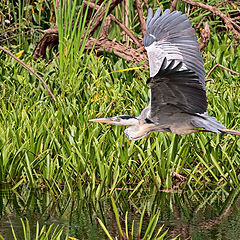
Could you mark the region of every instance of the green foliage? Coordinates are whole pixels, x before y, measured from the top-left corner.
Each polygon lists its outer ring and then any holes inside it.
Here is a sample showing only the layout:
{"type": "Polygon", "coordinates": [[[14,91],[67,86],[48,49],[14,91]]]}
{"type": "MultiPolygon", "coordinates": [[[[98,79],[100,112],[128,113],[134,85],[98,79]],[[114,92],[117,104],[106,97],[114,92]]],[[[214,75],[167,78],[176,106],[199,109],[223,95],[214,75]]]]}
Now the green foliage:
{"type": "MultiPolygon", "coordinates": [[[[102,124],[92,124],[87,120],[102,116],[112,116],[121,114],[138,115],[149,102],[148,87],[145,83],[148,77],[148,70],[141,69],[141,64],[134,66],[111,54],[96,57],[94,50],[87,52],[82,51],[87,40],[81,41],[82,34],[89,32],[89,24],[85,24],[88,9],[83,13],[81,1],[71,1],[71,9],[65,6],[66,1],[62,1],[61,12],[55,11],[59,29],[59,57],[54,57],[54,61],[46,66],[46,60],[33,61],[31,55],[40,33],[52,24],[47,21],[54,12],[53,1],[30,1],[29,7],[20,1],[4,1],[0,4],[3,14],[2,26],[6,34],[6,38],[11,37],[11,41],[7,40],[3,43],[42,76],[57,98],[56,106],[39,81],[17,62],[1,52],[0,73],[0,182],[9,184],[12,190],[24,195],[30,190],[41,188],[42,193],[51,192],[52,199],[59,199],[63,196],[73,196],[77,190],[79,198],[92,202],[114,196],[119,207],[125,198],[130,201],[147,196],[155,196],[162,190],[172,190],[181,184],[171,176],[173,171],[184,176],[188,179],[180,188],[192,191],[201,191],[217,189],[227,192],[239,186],[240,162],[240,140],[235,136],[221,134],[199,133],[186,136],[179,136],[169,133],[152,133],[146,138],[136,142],[128,141],[121,128],[102,124]],[[81,29],[76,24],[72,27],[68,24],[73,20],[81,22],[81,29]],[[7,33],[8,29],[16,28],[17,32],[7,33]],[[40,31],[35,24],[40,24],[40,31]],[[63,25],[68,26],[63,30],[63,25]]],[[[239,129],[240,114],[239,85],[239,76],[218,67],[213,72],[210,77],[214,79],[214,83],[210,82],[206,84],[209,103],[209,114],[215,117],[229,128],[239,129]]],[[[206,72],[218,63],[240,73],[240,48],[234,44],[231,33],[224,32],[225,28],[219,19],[214,19],[206,10],[196,9],[190,12],[190,18],[195,26],[204,15],[210,20],[211,38],[207,48],[203,53],[206,72]]],[[[137,36],[141,37],[134,2],[129,2],[129,27],[137,36]]],[[[147,212],[151,217],[145,236],[153,236],[159,214],[149,208],[147,212]]],[[[121,31],[117,26],[112,25],[109,38],[122,40],[121,31]]],[[[122,15],[122,7],[118,6],[113,12],[119,19],[122,15]]],[[[164,9],[170,6],[169,1],[161,1],[160,5],[164,9]]],[[[152,1],[149,5],[155,9],[159,6],[157,1],[152,1]]],[[[145,203],[141,205],[141,221],[143,221],[145,203]]],[[[178,3],[178,9],[184,11],[187,5],[178,3]]],[[[125,225],[126,233],[135,232],[125,225]]],[[[128,225],[128,216],[126,212],[124,223],[128,225]]],[[[24,230],[28,234],[28,223],[27,221],[24,230]]],[[[117,206],[114,210],[117,219],[117,206]]],[[[134,221],[130,227],[134,229],[134,221]]],[[[141,223],[138,229],[140,235],[141,223]]],[[[95,34],[99,34],[100,27],[95,34]]],[[[118,225],[120,231],[122,225],[118,225]]],[[[131,239],[130,235],[126,238],[131,239]]]]}
{"type": "MultiPolygon", "coordinates": [[[[143,237],[141,237],[141,231],[143,223],[143,219],[145,212],[146,208],[146,204],[141,215],[141,218],[139,224],[139,228],[137,232],[137,236],[134,238],[134,219],[132,223],[131,229],[128,229],[128,212],[126,212],[125,217],[125,233],[121,226],[119,215],[116,205],[113,199],[112,200],[112,205],[119,232],[120,232],[121,238],[121,239],[126,240],[130,240],[135,239],[140,240],[140,239],[145,240],[151,240],[149,239],[156,240],[161,240],[166,239],[165,237],[168,231],[167,230],[163,233],[160,236],[163,226],[162,226],[157,230],[156,228],[159,216],[159,213],[152,216],[150,220],[145,233],[143,237]],[[153,233],[156,232],[156,234],[153,233]]],[[[105,226],[102,221],[98,218],[98,221],[101,226],[106,234],[109,240],[113,239],[105,226]]],[[[173,239],[171,240],[176,240],[177,238],[177,237],[173,239]]]]}
{"type": "MultiPolygon", "coordinates": [[[[55,228],[53,224],[47,228],[45,224],[40,230],[39,226],[39,223],[37,222],[36,228],[36,232],[34,236],[34,239],[32,236],[32,234],[30,230],[30,225],[28,220],[26,218],[26,222],[25,224],[23,219],[21,219],[23,231],[23,235],[21,238],[21,239],[26,240],[32,240],[30,239],[41,240],[60,240],[63,231],[62,229],[58,229],[58,226],[56,227],[55,228]]],[[[12,239],[16,240],[18,239],[15,232],[14,227],[15,226],[11,225],[12,231],[12,239]]],[[[1,235],[0,234],[0,239],[3,240],[5,240],[5,238],[1,235]]],[[[64,239],[68,239],[67,237],[64,239]]],[[[8,238],[9,240],[9,235],[8,238]]]]}
{"type": "MultiPolygon", "coordinates": [[[[0,135],[1,147],[1,181],[11,182],[13,189],[28,181],[33,188],[42,183],[60,194],[59,185],[64,184],[64,188],[68,189],[69,193],[76,189],[86,189],[90,192],[82,191],[82,198],[89,196],[99,199],[106,194],[112,194],[115,188],[122,187],[137,188],[132,192],[131,197],[138,193],[140,188],[170,189],[174,184],[170,172],[180,173],[188,177],[188,183],[197,186],[221,184],[233,187],[239,184],[239,142],[235,136],[221,134],[201,133],[181,137],[167,133],[153,133],[145,139],[135,142],[129,142],[123,133],[123,129],[113,126],[108,126],[101,124],[92,124],[88,120],[95,117],[116,115],[125,113],[131,115],[138,115],[149,102],[148,91],[148,86],[144,84],[148,76],[147,71],[140,69],[118,72],[118,70],[129,68],[123,60],[116,60],[113,56],[97,57],[93,54],[79,56],[74,76],[69,74],[64,76],[65,85],[60,82],[53,65],[44,68],[44,61],[32,67],[38,68],[57,98],[57,106],[52,102],[45,90],[28,71],[8,57],[2,63],[1,75],[3,76],[1,84],[0,135]],[[88,69],[84,64],[88,60],[88,69]]],[[[229,128],[237,129],[239,122],[239,109],[240,103],[238,97],[239,88],[238,77],[218,67],[211,75],[215,82],[207,84],[209,104],[209,113],[225,124],[229,128]]],[[[209,55],[204,56],[207,70],[217,63],[238,71],[239,61],[239,49],[234,50],[234,46],[228,47],[229,51],[225,51],[224,47],[230,43],[228,38],[220,40],[219,35],[218,40],[212,38],[209,47],[209,55]]]]}

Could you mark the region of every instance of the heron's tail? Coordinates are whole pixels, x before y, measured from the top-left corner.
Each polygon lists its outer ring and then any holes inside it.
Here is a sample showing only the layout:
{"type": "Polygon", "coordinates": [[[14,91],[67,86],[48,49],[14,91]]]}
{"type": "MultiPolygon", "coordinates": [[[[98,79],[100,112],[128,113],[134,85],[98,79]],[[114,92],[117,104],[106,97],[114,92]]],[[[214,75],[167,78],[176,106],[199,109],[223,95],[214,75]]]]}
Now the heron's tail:
{"type": "Polygon", "coordinates": [[[219,133],[227,129],[226,128],[224,125],[223,125],[213,117],[201,115],[199,113],[198,117],[191,121],[192,124],[197,128],[202,128],[206,131],[217,133],[219,133]]]}
{"type": "Polygon", "coordinates": [[[239,135],[240,137],[240,131],[239,131],[228,129],[213,117],[201,115],[199,115],[199,118],[192,120],[191,123],[197,128],[202,128],[205,130],[197,130],[200,132],[207,132],[222,133],[235,135],[239,135]]]}
{"type": "Polygon", "coordinates": [[[220,131],[223,133],[235,135],[240,135],[240,131],[233,130],[229,129],[221,129],[220,131]]]}

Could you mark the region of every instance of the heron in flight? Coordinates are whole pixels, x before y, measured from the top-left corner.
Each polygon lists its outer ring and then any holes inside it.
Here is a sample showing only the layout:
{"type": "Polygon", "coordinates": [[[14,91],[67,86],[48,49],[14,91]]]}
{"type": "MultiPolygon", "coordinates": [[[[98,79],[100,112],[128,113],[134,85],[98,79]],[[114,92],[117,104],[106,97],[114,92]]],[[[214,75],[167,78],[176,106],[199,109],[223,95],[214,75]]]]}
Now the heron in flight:
{"type": "Polygon", "coordinates": [[[213,117],[208,116],[207,109],[208,104],[207,102],[205,82],[205,72],[203,62],[196,35],[191,23],[188,19],[186,15],[178,11],[170,12],[170,10],[165,10],[161,16],[161,9],[159,8],[153,16],[153,9],[149,9],[146,25],[146,34],[143,39],[144,45],[148,55],[150,70],[150,78],[146,81],[150,86],[150,105],[145,108],[138,117],[123,115],[107,118],[92,119],[93,122],[99,122],[122,126],[128,126],[124,132],[130,140],[137,140],[147,136],[151,131],[170,132],[177,134],[188,134],[198,132],[229,133],[228,134],[240,135],[240,131],[236,131],[228,129],[213,117]]]}

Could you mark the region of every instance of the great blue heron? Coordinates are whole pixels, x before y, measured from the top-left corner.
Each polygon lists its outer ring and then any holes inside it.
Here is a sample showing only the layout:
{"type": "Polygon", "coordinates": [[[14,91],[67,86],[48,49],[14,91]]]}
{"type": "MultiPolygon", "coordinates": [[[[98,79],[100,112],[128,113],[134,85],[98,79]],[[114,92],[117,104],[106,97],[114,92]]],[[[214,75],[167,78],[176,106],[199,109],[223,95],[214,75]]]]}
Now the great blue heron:
{"type": "Polygon", "coordinates": [[[161,16],[161,9],[158,9],[153,17],[153,10],[149,8],[146,26],[146,34],[143,39],[145,48],[148,54],[150,69],[150,77],[147,81],[151,88],[150,101],[150,105],[145,108],[138,117],[123,115],[107,118],[92,119],[93,122],[100,122],[123,126],[128,126],[124,132],[130,140],[137,140],[144,137],[153,131],[166,132],[170,132],[178,134],[188,134],[202,131],[220,133],[218,132],[240,135],[240,131],[229,130],[213,117],[208,116],[207,109],[208,104],[207,101],[205,83],[205,74],[203,62],[196,35],[191,23],[188,19],[186,15],[178,11],[170,12],[170,10],[165,10],[161,16]]]}

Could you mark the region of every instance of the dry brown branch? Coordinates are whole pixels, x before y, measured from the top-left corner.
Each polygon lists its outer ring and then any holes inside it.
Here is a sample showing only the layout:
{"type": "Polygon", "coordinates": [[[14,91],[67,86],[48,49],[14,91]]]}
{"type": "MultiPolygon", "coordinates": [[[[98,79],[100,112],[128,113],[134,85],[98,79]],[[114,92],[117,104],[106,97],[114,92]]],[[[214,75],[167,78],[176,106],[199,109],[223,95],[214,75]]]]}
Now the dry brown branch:
{"type": "MultiPolygon", "coordinates": [[[[113,21],[120,26],[121,29],[134,41],[138,47],[142,47],[143,45],[139,39],[135,36],[134,35],[128,28],[128,27],[119,21],[114,15],[110,14],[111,20],[113,21]]],[[[89,7],[94,8],[95,6],[97,10],[99,7],[98,5],[94,6],[96,5],[91,3],[90,2],[89,7]]],[[[87,4],[86,0],[85,2],[84,0],[84,4],[87,4]]]]}
{"type": "Polygon", "coordinates": [[[83,2],[85,5],[91,7],[92,9],[96,8],[97,10],[94,15],[90,23],[91,28],[90,29],[88,32],[85,31],[83,34],[82,39],[84,39],[86,34],[87,33],[89,38],[95,31],[101,24],[108,8],[108,13],[107,12],[108,16],[111,12],[122,0],[112,0],[110,4],[109,9],[108,7],[108,3],[107,1],[105,5],[102,5],[105,3],[103,2],[102,1],[100,6],[95,4],[94,2],[84,1],[83,2]]]}
{"type": "Polygon", "coordinates": [[[149,9],[148,0],[144,0],[144,3],[147,9],[149,9]]]}
{"type": "Polygon", "coordinates": [[[207,78],[209,79],[205,79],[205,82],[209,82],[210,80],[214,85],[214,80],[211,78],[207,78]]]}
{"type": "Polygon", "coordinates": [[[47,90],[53,99],[56,105],[56,99],[54,95],[53,95],[51,91],[48,87],[46,83],[32,68],[27,65],[21,60],[18,58],[13,54],[9,51],[1,46],[0,45],[0,50],[4,51],[6,53],[16,60],[17,61],[26,68],[33,74],[42,82],[44,86],[47,90]]]}
{"type": "Polygon", "coordinates": [[[127,61],[133,61],[137,63],[140,62],[144,62],[146,63],[142,64],[146,67],[148,66],[147,63],[145,61],[147,60],[147,56],[145,52],[141,53],[140,53],[134,49],[128,46],[118,42],[114,42],[110,40],[105,39],[100,41],[93,38],[90,38],[87,42],[85,48],[86,49],[92,49],[92,46],[93,48],[95,41],[96,43],[94,49],[95,49],[97,53],[101,54],[105,51],[106,52],[113,53],[117,56],[122,58],[127,61]]]}
{"type": "MultiPolygon", "coordinates": [[[[89,31],[88,35],[90,35],[91,36],[94,32],[100,25],[101,24],[108,7],[108,3],[106,3],[99,12],[96,16],[97,16],[96,20],[93,24],[90,31],[89,31]]],[[[112,10],[123,0],[112,0],[109,7],[108,12],[108,16],[112,11],[112,10]]],[[[88,4],[88,2],[86,1],[83,2],[86,4],[88,4]]],[[[92,4],[91,2],[90,4],[92,4]]]]}
{"type": "MultiPolygon", "coordinates": [[[[144,54],[144,49],[142,41],[137,38],[129,29],[114,16],[110,13],[111,20],[118,24],[125,33],[134,41],[138,48],[137,50],[134,49],[126,45],[124,45],[115,41],[114,43],[106,38],[104,41],[103,38],[100,42],[99,39],[96,44],[95,49],[98,53],[102,53],[104,51],[111,53],[113,52],[118,56],[126,60],[127,61],[135,61],[135,62],[147,60],[147,56],[145,52],[144,54]],[[106,44],[106,46],[103,45],[106,44]],[[125,53],[123,52],[126,51],[125,53]]],[[[90,48],[96,39],[92,38],[92,39],[88,41],[86,45],[86,49],[90,49],[90,48]]],[[[91,3],[89,3],[89,7],[93,8],[94,6],[98,10],[99,6],[91,3]]],[[[86,0],[84,3],[87,4],[86,0]]]]}
{"type": "MultiPolygon", "coordinates": [[[[123,17],[122,15],[123,22],[127,28],[129,25],[129,9],[128,0],[126,0],[122,2],[123,4],[123,12],[122,10],[123,17]]],[[[126,40],[127,39],[125,35],[123,38],[123,40],[126,40]]]]}
{"type": "Polygon", "coordinates": [[[99,38],[99,39],[103,39],[107,38],[109,33],[111,21],[111,17],[109,15],[105,20],[100,33],[99,38]]]}
{"type": "Polygon", "coordinates": [[[46,67],[52,63],[56,56],[58,59],[59,55],[59,52],[57,52],[55,56],[50,59],[44,66],[46,67]]]}
{"type": "MultiPolygon", "coordinates": [[[[185,2],[194,6],[197,6],[207,10],[211,12],[215,15],[220,17],[221,18],[222,18],[225,23],[235,36],[237,38],[240,40],[240,31],[237,31],[234,27],[235,25],[235,28],[237,24],[233,22],[231,18],[230,18],[224,14],[217,8],[213,6],[207,5],[209,4],[204,4],[200,2],[196,2],[191,0],[182,0],[182,2],[185,2]]],[[[239,27],[238,25],[237,29],[239,27]]]]}
{"type": "MultiPolygon", "coordinates": [[[[94,16],[93,16],[89,25],[90,25],[90,29],[88,33],[88,35],[93,35],[90,33],[93,33],[95,29],[96,28],[98,27],[93,28],[94,21],[96,21],[96,19],[97,19],[100,12],[104,4],[103,2],[96,8],[96,12],[94,14],[94,16]]],[[[94,6],[92,8],[93,10],[96,6],[97,5],[93,2],[88,2],[84,4],[86,5],[85,6],[92,4],[90,5],[94,6]]],[[[96,23],[96,25],[100,24],[100,21],[94,22],[96,23]]],[[[85,31],[83,35],[87,34],[86,33],[86,31],[85,31]]]]}
{"type": "MultiPolygon", "coordinates": [[[[127,61],[140,62],[148,60],[142,41],[132,33],[128,27],[119,21],[116,17],[111,14],[111,11],[123,0],[112,0],[109,8],[108,15],[101,31],[99,39],[95,39],[91,37],[93,33],[97,28],[101,24],[106,12],[107,4],[103,5],[103,1],[99,0],[97,3],[102,5],[96,5],[94,0],[89,1],[84,1],[85,6],[90,6],[90,12],[95,11],[94,17],[90,24],[92,25],[88,34],[86,46],[86,50],[94,47],[97,53],[101,53],[105,52],[114,53],[127,61]],[[109,40],[108,36],[110,21],[112,21],[119,25],[119,26],[133,41],[136,45],[138,49],[134,49],[127,45],[114,41],[109,40]],[[94,46],[95,41],[96,45],[94,46]]],[[[53,48],[58,42],[58,31],[55,25],[55,27],[45,31],[44,37],[40,42],[36,49],[34,56],[36,58],[40,56],[45,56],[47,47],[53,48]]],[[[219,10],[215,7],[204,4],[190,0],[182,0],[182,1],[195,6],[201,7],[208,10],[212,12],[216,15],[220,17],[225,21],[229,28],[235,30],[240,38],[240,33],[231,18],[225,15],[219,10]]],[[[200,49],[203,49],[208,43],[210,35],[210,31],[207,23],[205,23],[203,32],[201,30],[201,36],[200,49]]],[[[141,25],[142,33],[145,34],[145,21],[143,15],[142,0],[135,0],[136,2],[139,19],[141,25]]],[[[177,2],[176,0],[172,0],[172,10],[176,7],[177,2]]],[[[146,0],[144,2],[147,7],[147,4],[146,0]]],[[[148,66],[145,62],[145,66],[148,66]]]]}
{"type": "Polygon", "coordinates": [[[14,36],[8,37],[4,39],[1,39],[0,42],[4,42],[9,40],[13,38],[16,38],[15,34],[14,36]]]}
{"type": "Polygon", "coordinates": [[[207,21],[204,25],[204,29],[201,31],[200,36],[200,42],[199,46],[200,50],[204,49],[207,46],[210,39],[210,29],[207,21]]]}
{"type": "Polygon", "coordinates": [[[201,25],[206,18],[206,16],[204,16],[200,21],[197,26],[197,28],[200,28],[201,25]]]}
{"type": "Polygon", "coordinates": [[[187,178],[175,172],[171,172],[171,176],[181,181],[186,181],[187,179],[187,178]]]}
{"type": "Polygon", "coordinates": [[[116,17],[111,14],[110,13],[111,20],[115,22],[117,24],[118,24],[121,29],[134,41],[137,46],[137,47],[141,47],[143,46],[141,42],[141,40],[140,40],[135,36],[134,35],[126,26],[119,21],[116,17]]]}
{"type": "Polygon", "coordinates": [[[228,71],[234,74],[235,74],[239,75],[240,73],[234,71],[220,64],[216,64],[208,73],[206,77],[206,79],[208,79],[211,73],[218,67],[224,68],[223,69],[228,71]]]}
{"type": "Polygon", "coordinates": [[[41,57],[45,58],[46,54],[46,50],[48,46],[49,50],[49,52],[50,52],[52,48],[58,44],[58,28],[56,24],[55,26],[51,28],[44,31],[44,36],[40,41],[36,47],[33,53],[33,56],[34,60],[39,59],[37,58],[41,57]]]}
{"type": "Polygon", "coordinates": [[[232,18],[232,20],[239,20],[240,18],[240,16],[239,16],[232,18]]]}
{"type": "Polygon", "coordinates": [[[139,19],[141,27],[142,34],[144,37],[146,30],[146,25],[143,12],[142,4],[141,0],[135,0],[138,14],[139,19]]]}
{"type": "MultiPolygon", "coordinates": [[[[97,53],[102,53],[105,51],[110,53],[114,53],[118,56],[126,60],[126,61],[130,61],[139,62],[147,60],[147,56],[144,50],[142,41],[137,38],[129,29],[111,14],[106,18],[98,40],[91,38],[92,33],[88,34],[88,38],[85,49],[91,49],[93,46],[97,53]],[[108,34],[111,20],[118,24],[123,31],[131,38],[136,45],[137,45],[138,49],[134,49],[129,46],[120,43],[115,41],[110,41],[108,38],[108,34]],[[94,46],[94,42],[97,44],[94,46]]],[[[55,27],[49,29],[45,31],[44,36],[39,43],[36,48],[34,52],[34,59],[36,59],[40,56],[45,57],[46,53],[46,48],[48,47],[52,48],[54,46],[58,44],[58,31],[57,26],[53,26],[55,27]]],[[[103,16],[103,9],[105,9],[105,6],[101,6],[94,4],[96,3],[84,1],[84,4],[87,5],[88,4],[91,9],[95,9],[98,13],[97,15],[95,12],[95,17],[103,16]]],[[[100,19],[96,19],[96,21],[91,23],[97,26],[97,22],[100,23],[100,19]]],[[[115,0],[114,3],[117,4],[122,0],[115,0]]],[[[91,30],[92,32],[95,27],[92,27],[91,30]]],[[[53,61],[51,60],[47,65],[53,61]]],[[[145,64],[146,68],[148,66],[145,64]]],[[[82,37],[84,37],[84,33],[82,37]]],[[[108,10],[111,11],[112,9],[108,10]]]]}
{"type": "Polygon", "coordinates": [[[177,5],[178,0],[173,0],[171,5],[170,10],[171,12],[175,10],[177,5]]]}
{"type": "MultiPolygon", "coordinates": [[[[58,13],[60,17],[60,1],[58,0],[55,1],[56,9],[58,9],[58,13]]],[[[55,21],[55,25],[57,26],[57,18],[55,21]]]]}
{"type": "MultiPolygon", "coordinates": [[[[44,35],[36,47],[33,53],[34,60],[35,60],[40,57],[45,57],[46,55],[46,50],[48,46],[50,52],[52,48],[58,44],[58,28],[56,23],[55,26],[49,29],[44,31],[44,35]]],[[[94,13],[97,18],[95,22],[94,23],[92,22],[93,25],[90,30],[88,34],[90,37],[96,29],[101,23],[105,14],[107,7],[108,3],[102,7],[102,9],[99,5],[97,9],[97,12],[99,8],[99,12],[98,14],[94,13]]],[[[117,4],[123,0],[113,0],[110,5],[109,8],[108,14],[112,11],[117,4]]],[[[84,2],[87,7],[88,3],[92,9],[94,9],[95,3],[86,1],[84,2]]],[[[86,33],[87,32],[83,33],[82,39],[83,39],[86,33]]],[[[101,4],[102,0],[97,1],[101,4]]]]}

